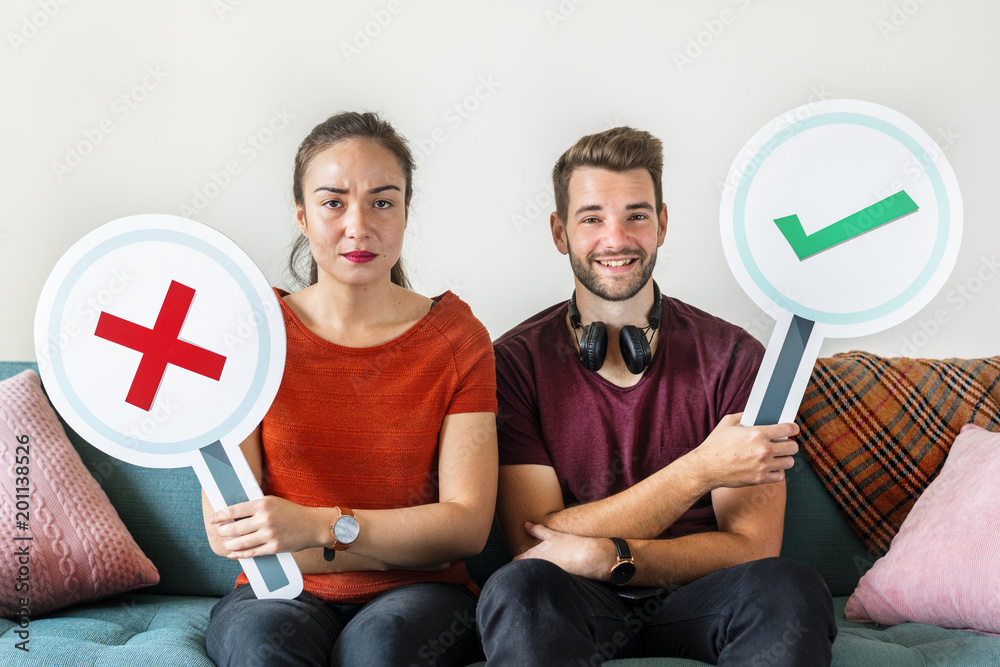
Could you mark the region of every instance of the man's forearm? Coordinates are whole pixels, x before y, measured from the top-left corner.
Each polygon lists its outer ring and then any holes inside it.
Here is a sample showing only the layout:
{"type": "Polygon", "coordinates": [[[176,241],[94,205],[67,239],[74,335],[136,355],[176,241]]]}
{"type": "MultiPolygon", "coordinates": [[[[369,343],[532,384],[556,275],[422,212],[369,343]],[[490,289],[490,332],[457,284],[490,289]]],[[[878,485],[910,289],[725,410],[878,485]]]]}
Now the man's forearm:
{"type": "Polygon", "coordinates": [[[634,540],[630,544],[637,570],[635,585],[683,584],[723,568],[767,557],[778,556],[781,550],[785,501],[786,497],[784,483],[737,488],[721,488],[714,490],[711,498],[720,530],[694,534],[667,540],[634,540]]]}
{"type": "Polygon", "coordinates": [[[617,536],[636,539],[654,539],[660,535],[700,498],[711,490],[703,486],[690,458],[686,456],[678,459],[646,479],[619,493],[597,501],[574,506],[550,513],[540,522],[553,529],[578,535],[596,537],[617,536]]]}
{"type": "Polygon", "coordinates": [[[636,567],[636,575],[631,584],[638,586],[661,586],[667,588],[684,584],[721,569],[758,559],[779,555],[761,547],[761,542],[742,534],[723,532],[703,532],[674,539],[652,540],[632,540],[628,542],[636,567]]]}

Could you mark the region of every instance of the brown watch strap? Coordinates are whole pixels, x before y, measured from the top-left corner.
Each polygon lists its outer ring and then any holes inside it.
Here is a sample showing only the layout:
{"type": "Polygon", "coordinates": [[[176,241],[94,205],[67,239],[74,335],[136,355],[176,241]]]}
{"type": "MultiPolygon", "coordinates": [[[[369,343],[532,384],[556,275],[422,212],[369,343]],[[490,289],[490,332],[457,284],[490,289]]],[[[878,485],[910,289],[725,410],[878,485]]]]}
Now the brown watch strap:
{"type": "Polygon", "coordinates": [[[330,527],[330,531],[333,538],[333,543],[329,546],[323,548],[323,556],[326,561],[333,561],[337,551],[347,549],[351,544],[342,544],[338,542],[333,528],[338,520],[345,516],[355,517],[354,513],[350,508],[338,506],[336,508],[341,515],[330,527]]]}

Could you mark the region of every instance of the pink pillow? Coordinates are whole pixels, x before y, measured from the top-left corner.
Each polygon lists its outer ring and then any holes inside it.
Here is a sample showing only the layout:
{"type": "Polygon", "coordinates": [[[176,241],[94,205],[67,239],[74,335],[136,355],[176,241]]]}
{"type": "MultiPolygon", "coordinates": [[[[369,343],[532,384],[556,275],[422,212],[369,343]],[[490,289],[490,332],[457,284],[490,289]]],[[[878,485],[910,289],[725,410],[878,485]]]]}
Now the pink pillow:
{"type": "Polygon", "coordinates": [[[1000,435],[970,424],[963,427],[950,450],[939,474],[917,500],[890,545],[889,551],[864,575],[846,605],[845,613],[847,620],[892,625],[907,622],[917,622],[948,628],[974,630],[989,634],[1000,634],[1000,494],[997,483],[1000,478],[1000,435]]]}
{"type": "Polygon", "coordinates": [[[4,553],[0,561],[0,617],[32,617],[75,603],[93,600],[159,582],[159,573],[133,540],[100,486],[87,470],[42,391],[38,376],[30,369],[0,383],[0,530],[4,553]],[[27,611],[22,610],[21,600],[27,601],[27,611]]]}

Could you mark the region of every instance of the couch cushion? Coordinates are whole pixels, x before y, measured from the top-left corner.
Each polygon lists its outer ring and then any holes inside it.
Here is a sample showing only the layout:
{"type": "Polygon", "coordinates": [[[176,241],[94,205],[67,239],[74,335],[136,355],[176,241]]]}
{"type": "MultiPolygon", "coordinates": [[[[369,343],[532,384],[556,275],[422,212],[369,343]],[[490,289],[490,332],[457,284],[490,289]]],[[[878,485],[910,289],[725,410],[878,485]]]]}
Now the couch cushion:
{"type": "Polygon", "coordinates": [[[0,514],[5,518],[0,533],[11,551],[0,562],[0,615],[39,614],[84,601],[90,601],[153,584],[160,580],[154,566],[136,544],[103,491],[85,467],[41,389],[39,378],[33,370],[26,370],[0,382],[0,457],[5,463],[0,471],[0,485],[6,491],[0,499],[0,514]]]}
{"type": "Polygon", "coordinates": [[[957,359],[936,360],[881,357],[864,352],[856,351],[818,360],[798,414],[802,448],[832,496],[843,509],[872,552],[882,556],[915,501],[939,471],[948,450],[963,425],[974,423],[991,431],[1000,428],[1000,357],[967,360],[957,359]]]}
{"type": "Polygon", "coordinates": [[[1000,474],[1000,435],[971,424],[964,427],[952,446],[941,472],[916,502],[891,544],[890,549],[861,580],[846,608],[847,617],[857,621],[875,621],[887,625],[916,621],[944,627],[1000,633],[1000,518],[1000,500],[996,493],[996,481],[1000,474]]]}
{"type": "Polygon", "coordinates": [[[188,595],[223,595],[233,589],[237,577],[242,570],[239,564],[216,555],[209,546],[202,517],[201,486],[191,468],[159,469],[137,467],[110,457],[84,441],[75,432],[68,430],[69,436],[84,462],[105,491],[135,540],[158,569],[161,579],[159,584],[145,590],[149,592],[188,595]]]}
{"type": "MultiPolygon", "coordinates": [[[[169,593],[185,595],[223,595],[232,589],[241,570],[239,564],[215,555],[209,547],[202,517],[200,484],[191,468],[163,469],[143,468],[126,463],[109,456],[87,443],[63,422],[70,440],[79,453],[86,467],[111,501],[128,530],[145,555],[153,562],[160,574],[160,583],[143,591],[151,593],[169,593]]],[[[26,369],[38,370],[36,364],[24,362],[0,362],[0,379],[12,376],[26,369]]]]}
{"type": "Polygon", "coordinates": [[[834,648],[834,667],[918,667],[937,666],[960,667],[990,667],[1000,664],[1000,637],[987,636],[960,630],[952,630],[916,623],[907,623],[890,627],[857,624],[846,620],[844,610],[848,597],[836,597],[834,603],[839,632],[834,648]]]}
{"type": "Polygon", "coordinates": [[[139,594],[127,594],[98,603],[64,609],[57,613],[32,619],[30,625],[29,654],[15,648],[17,625],[10,621],[0,620],[0,666],[33,664],[42,665],[73,665],[79,667],[215,667],[205,653],[205,634],[211,609],[218,600],[214,598],[139,594]]]}
{"type": "MultiPolygon", "coordinates": [[[[213,598],[127,594],[101,602],[68,609],[54,615],[33,620],[31,625],[30,656],[14,649],[16,624],[0,618],[0,666],[34,664],[57,664],[102,667],[214,667],[204,653],[204,638],[210,612],[217,600],[213,598]]],[[[1000,638],[912,623],[885,628],[848,622],[844,616],[845,595],[833,600],[840,635],[834,645],[833,667],[923,667],[934,665],[957,667],[987,667],[1000,663],[1000,638]]],[[[605,663],[609,667],[694,667],[706,664],[697,661],[672,658],[616,659],[605,663]]]]}
{"type": "MultiPolygon", "coordinates": [[[[912,623],[887,628],[851,623],[845,619],[844,608],[847,596],[834,598],[834,607],[839,633],[833,648],[833,667],[992,667],[1000,663],[1000,638],[912,623]]],[[[640,659],[618,659],[605,662],[606,667],[691,667],[708,665],[698,661],[674,658],[644,658],[640,659]]],[[[747,667],[776,664],[775,658],[780,652],[780,648],[771,655],[750,663],[747,667]]]]}

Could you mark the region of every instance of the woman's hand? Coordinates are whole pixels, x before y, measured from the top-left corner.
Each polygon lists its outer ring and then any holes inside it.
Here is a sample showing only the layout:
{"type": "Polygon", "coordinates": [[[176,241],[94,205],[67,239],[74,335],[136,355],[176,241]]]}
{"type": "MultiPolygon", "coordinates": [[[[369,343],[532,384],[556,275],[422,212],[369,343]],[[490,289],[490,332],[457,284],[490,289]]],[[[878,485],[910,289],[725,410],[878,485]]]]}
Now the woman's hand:
{"type": "Polygon", "coordinates": [[[227,557],[232,559],[247,558],[283,552],[297,552],[308,548],[325,546],[333,541],[328,529],[336,512],[330,509],[306,507],[275,496],[267,496],[263,498],[233,505],[217,512],[210,518],[209,524],[214,527],[217,534],[225,539],[221,546],[228,551],[227,557]]]}

